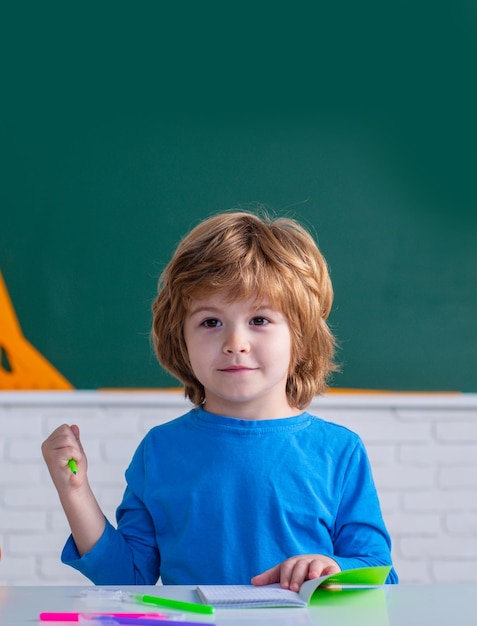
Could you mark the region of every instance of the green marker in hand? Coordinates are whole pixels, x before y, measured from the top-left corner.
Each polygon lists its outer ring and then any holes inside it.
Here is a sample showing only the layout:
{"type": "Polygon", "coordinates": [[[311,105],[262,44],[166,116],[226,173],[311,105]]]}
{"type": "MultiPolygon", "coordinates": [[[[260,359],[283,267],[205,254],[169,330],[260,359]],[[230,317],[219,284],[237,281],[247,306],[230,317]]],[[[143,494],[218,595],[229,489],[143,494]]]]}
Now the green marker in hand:
{"type": "Polygon", "coordinates": [[[77,473],[77,465],[75,460],[74,459],[70,459],[68,462],[68,465],[72,473],[76,475],[77,473]]]}

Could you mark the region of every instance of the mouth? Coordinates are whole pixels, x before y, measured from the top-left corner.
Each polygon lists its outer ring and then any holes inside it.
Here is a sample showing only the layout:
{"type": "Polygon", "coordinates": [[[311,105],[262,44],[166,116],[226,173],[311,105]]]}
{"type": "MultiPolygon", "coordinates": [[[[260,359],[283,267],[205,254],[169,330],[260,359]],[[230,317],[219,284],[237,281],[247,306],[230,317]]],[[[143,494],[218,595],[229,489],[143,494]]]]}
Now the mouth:
{"type": "Polygon", "coordinates": [[[234,373],[237,372],[243,372],[254,371],[256,368],[247,367],[245,366],[236,365],[232,365],[224,368],[220,368],[219,371],[226,372],[234,373]]]}

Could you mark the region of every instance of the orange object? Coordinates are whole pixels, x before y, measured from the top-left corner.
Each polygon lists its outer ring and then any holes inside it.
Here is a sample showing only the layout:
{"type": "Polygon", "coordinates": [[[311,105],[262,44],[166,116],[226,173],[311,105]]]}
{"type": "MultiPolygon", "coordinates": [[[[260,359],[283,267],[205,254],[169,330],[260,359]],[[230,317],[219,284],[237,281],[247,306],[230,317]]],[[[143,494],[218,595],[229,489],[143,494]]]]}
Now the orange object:
{"type": "Polygon", "coordinates": [[[42,356],[23,335],[4,281],[0,271],[0,390],[68,390],[73,389],[71,383],[42,356]]]}

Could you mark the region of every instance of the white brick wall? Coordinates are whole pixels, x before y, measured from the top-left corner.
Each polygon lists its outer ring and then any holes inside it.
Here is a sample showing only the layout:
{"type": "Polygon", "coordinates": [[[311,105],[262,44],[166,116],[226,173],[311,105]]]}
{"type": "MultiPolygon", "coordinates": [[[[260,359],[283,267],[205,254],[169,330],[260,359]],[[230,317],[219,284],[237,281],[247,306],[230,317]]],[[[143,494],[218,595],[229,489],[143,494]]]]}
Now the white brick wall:
{"type": "MultiPolygon", "coordinates": [[[[455,581],[477,582],[477,394],[450,395],[388,394],[330,394],[314,401],[310,411],[324,418],[345,425],[361,435],[368,450],[386,522],[393,540],[395,565],[402,582],[421,583],[455,581]]],[[[139,441],[152,426],[176,417],[190,407],[180,393],[160,392],[78,392],[0,392],[0,543],[3,553],[0,569],[0,585],[90,584],[84,577],[60,563],[59,555],[68,533],[68,527],[40,452],[41,441],[61,423],[78,423],[88,457],[90,479],[101,506],[112,521],[124,487],[124,471],[139,441]]]]}

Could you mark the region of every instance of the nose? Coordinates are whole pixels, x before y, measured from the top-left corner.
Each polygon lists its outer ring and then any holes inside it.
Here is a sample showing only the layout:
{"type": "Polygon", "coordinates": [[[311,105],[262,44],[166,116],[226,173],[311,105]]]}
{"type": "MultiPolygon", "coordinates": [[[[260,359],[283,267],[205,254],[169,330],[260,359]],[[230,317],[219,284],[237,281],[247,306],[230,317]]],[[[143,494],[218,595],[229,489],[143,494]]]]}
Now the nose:
{"type": "Polygon", "coordinates": [[[229,330],[224,339],[223,348],[223,352],[228,354],[232,354],[247,353],[250,351],[250,344],[247,335],[244,331],[235,328],[229,330]]]}

